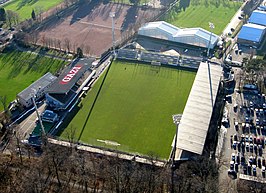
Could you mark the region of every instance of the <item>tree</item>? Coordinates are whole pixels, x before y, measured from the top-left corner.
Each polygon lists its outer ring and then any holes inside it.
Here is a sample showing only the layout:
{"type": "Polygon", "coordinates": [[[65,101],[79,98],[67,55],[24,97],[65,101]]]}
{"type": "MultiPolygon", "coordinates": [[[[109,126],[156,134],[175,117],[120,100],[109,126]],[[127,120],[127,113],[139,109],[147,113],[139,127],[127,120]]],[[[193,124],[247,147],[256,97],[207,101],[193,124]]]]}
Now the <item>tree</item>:
{"type": "Polygon", "coordinates": [[[131,3],[135,5],[138,5],[140,2],[140,0],[129,0],[130,2],[131,3]]]}
{"type": "Polygon", "coordinates": [[[70,41],[68,38],[65,38],[64,41],[64,45],[66,48],[69,53],[70,51],[70,46],[71,48],[70,41]]]}
{"type": "Polygon", "coordinates": [[[12,27],[13,23],[14,25],[18,24],[19,20],[19,16],[16,12],[9,10],[7,10],[6,13],[6,22],[9,27],[12,27]]]}
{"type": "Polygon", "coordinates": [[[4,8],[2,7],[0,7],[0,21],[1,21],[5,22],[6,20],[6,13],[4,8]]]}
{"type": "Polygon", "coordinates": [[[83,58],[83,52],[81,48],[79,46],[77,49],[77,57],[79,58],[83,58]]]}
{"type": "Polygon", "coordinates": [[[32,18],[35,22],[36,18],[36,15],[34,10],[33,8],[31,15],[32,18]]]}

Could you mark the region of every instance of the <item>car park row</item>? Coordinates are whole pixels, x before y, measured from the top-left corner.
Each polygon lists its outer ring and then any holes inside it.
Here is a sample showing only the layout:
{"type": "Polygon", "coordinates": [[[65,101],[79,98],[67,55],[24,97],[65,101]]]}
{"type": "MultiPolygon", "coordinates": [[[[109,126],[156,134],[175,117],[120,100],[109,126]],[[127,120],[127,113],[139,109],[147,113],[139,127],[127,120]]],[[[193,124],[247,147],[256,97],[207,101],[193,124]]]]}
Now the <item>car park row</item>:
{"type": "Polygon", "coordinates": [[[238,98],[242,98],[242,100],[238,100],[234,105],[232,105],[235,115],[233,128],[235,134],[231,135],[230,139],[230,143],[232,151],[228,173],[228,175],[232,176],[236,178],[238,173],[244,174],[250,176],[254,176],[260,178],[265,178],[265,170],[266,164],[265,157],[266,135],[266,111],[265,96],[264,94],[260,94],[256,87],[252,87],[252,89],[243,89],[243,93],[237,93],[238,98]]]}

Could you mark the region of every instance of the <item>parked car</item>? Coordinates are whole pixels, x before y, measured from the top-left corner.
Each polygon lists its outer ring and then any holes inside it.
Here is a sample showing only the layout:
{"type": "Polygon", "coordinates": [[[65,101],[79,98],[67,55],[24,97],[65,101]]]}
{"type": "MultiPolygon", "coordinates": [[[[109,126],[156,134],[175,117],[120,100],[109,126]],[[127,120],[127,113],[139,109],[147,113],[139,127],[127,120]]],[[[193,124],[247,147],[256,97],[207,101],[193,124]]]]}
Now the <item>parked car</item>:
{"type": "Polygon", "coordinates": [[[254,176],[258,175],[256,173],[256,165],[252,165],[253,176],[254,176]]]}
{"type": "Polygon", "coordinates": [[[228,174],[231,178],[236,179],[237,177],[237,173],[233,170],[228,170],[228,174]]]}
{"type": "Polygon", "coordinates": [[[236,157],[235,153],[232,153],[231,157],[231,161],[234,161],[235,163],[236,157]]]}
{"type": "Polygon", "coordinates": [[[247,166],[244,166],[243,169],[244,174],[247,175],[247,166]]]}
{"type": "Polygon", "coordinates": [[[248,165],[247,170],[247,174],[250,175],[251,175],[251,165],[248,165]]]}
{"type": "Polygon", "coordinates": [[[253,145],[254,144],[250,143],[250,152],[253,153],[253,145]]]}
{"type": "Polygon", "coordinates": [[[230,170],[234,170],[234,161],[230,161],[230,170]]]}
{"type": "Polygon", "coordinates": [[[265,166],[262,166],[261,173],[262,171],[262,177],[265,178],[265,166]]]}
{"type": "Polygon", "coordinates": [[[235,163],[235,167],[234,167],[236,172],[238,172],[238,163],[235,163]]]}
{"type": "Polygon", "coordinates": [[[249,142],[246,142],[245,146],[246,144],[246,151],[249,152],[249,142]]]}
{"type": "Polygon", "coordinates": [[[253,143],[253,137],[251,135],[249,138],[249,142],[252,143],[253,143]]]}
{"type": "Polygon", "coordinates": [[[262,162],[260,156],[258,159],[258,167],[261,168],[262,168],[262,162]]]}

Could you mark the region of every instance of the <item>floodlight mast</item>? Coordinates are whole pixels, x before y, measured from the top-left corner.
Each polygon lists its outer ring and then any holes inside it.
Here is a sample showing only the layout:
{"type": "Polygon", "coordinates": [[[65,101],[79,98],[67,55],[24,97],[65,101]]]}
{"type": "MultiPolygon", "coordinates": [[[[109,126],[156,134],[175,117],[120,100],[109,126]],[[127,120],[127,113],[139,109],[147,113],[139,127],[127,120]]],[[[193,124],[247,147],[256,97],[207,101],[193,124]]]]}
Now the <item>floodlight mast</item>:
{"type": "Polygon", "coordinates": [[[209,22],[209,27],[211,32],[209,41],[208,45],[207,58],[209,58],[210,48],[212,35],[212,31],[215,27],[213,23],[209,22]]]}
{"type": "Polygon", "coordinates": [[[33,98],[31,98],[34,105],[35,110],[39,121],[40,123],[42,136],[44,136],[46,134],[45,131],[41,118],[39,114],[35,100],[36,96],[36,90],[33,90],[32,97],[33,98]]]}
{"type": "Polygon", "coordinates": [[[109,16],[112,18],[112,41],[113,53],[115,49],[115,37],[114,26],[114,22],[115,12],[110,12],[109,16]]]}
{"type": "Polygon", "coordinates": [[[174,122],[176,125],[176,131],[174,141],[174,146],[172,152],[171,168],[171,193],[174,193],[174,178],[175,162],[176,151],[177,147],[176,149],[177,143],[178,127],[179,126],[182,116],[182,114],[178,114],[176,117],[176,120],[174,122]]]}

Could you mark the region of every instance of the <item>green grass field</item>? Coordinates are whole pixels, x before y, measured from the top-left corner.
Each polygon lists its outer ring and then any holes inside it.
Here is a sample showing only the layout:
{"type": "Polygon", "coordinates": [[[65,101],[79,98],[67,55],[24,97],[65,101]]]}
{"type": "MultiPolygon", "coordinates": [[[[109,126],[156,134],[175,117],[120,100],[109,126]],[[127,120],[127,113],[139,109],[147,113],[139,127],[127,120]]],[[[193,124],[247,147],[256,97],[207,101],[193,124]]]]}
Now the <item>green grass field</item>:
{"type": "Polygon", "coordinates": [[[24,20],[30,18],[31,18],[31,13],[33,9],[35,10],[39,10],[46,11],[51,8],[63,2],[63,0],[14,0],[9,3],[8,3],[3,6],[6,10],[10,10],[14,11],[18,13],[20,17],[20,20],[24,20]]]}
{"type": "MultiPolygon", "coordinates": [[[[17,94],[47,72],[55,73],[59,69],[66,63],[60,60],[58,60],[36,55],[37,54],[23,52],[13,51],[4,51],[0,56],[0,96],[6,96],[8,103],[15,99],[17,94]]],[[[3,109],[2,105],[0,105],[0,111],[4,110],[3,109]]]]}
{"type": "Polygon", "coordinates": [[[165,18],[166,21],[176,26],[181,27],[201,27],[210,31],[208,22],[214,23],[215,27],[213,31],[215,34],[220,35],[226,26],[237,11],[243,2],[239,2],[227,0],[219,1],[221,0],[180,0],[180,1],[165,18]]]}
{"type": "Polygon", "coordinates": [[[115,149],[114,146],[107,145],[99,140],[107,140],[119,143],[118,150],[148,155],[151,153],[160,157],[167,159],[170,153],[171,145],[175,131],[175,126],[172,120],[172,114],[182,113],[185,105],[196,74],[195,72],[186,71],[163,67],[153,67],[149,65],[128,63],[116,61],[112,65],[90,116],[88,120],[86,121],[88,115],[94,99],[102,81],[103,76],[97,82],[80,105],[80,109],[68,126],[61,135],[61,138],[67,139],[74,127],[76,138],[80,136],[83,126],[84,130],[79,141],[86,143],[115,149]]]}

